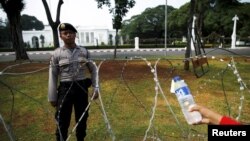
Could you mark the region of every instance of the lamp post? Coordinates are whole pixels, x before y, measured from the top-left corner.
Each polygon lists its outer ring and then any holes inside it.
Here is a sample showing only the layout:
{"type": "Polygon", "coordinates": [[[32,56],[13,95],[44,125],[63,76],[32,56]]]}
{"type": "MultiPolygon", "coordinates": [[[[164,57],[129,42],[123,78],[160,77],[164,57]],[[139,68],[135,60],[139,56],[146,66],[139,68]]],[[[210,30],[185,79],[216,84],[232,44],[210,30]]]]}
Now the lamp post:
{"type": "Polygon", "coordinates": [[[165,44],[164,43],[165,51],[165,57],[167,54],[167,0],[166,0],[165,9],[165,38],[164,42],[165,44]]]}

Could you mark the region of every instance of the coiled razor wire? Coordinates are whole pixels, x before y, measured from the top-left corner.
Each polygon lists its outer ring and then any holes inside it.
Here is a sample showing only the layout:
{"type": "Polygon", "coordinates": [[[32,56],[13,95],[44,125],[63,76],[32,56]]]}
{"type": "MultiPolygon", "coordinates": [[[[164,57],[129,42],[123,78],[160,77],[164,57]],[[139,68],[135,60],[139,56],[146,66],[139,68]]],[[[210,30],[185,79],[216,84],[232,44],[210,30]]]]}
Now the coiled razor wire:
{"type": "MultiPolygon", "coordinates": [[[[226,91],[225,93],[224,82],[225,72],[229,70],[230,68],[233,72],[233,73],[236,77],[237,81],[239,84],[240,97],[240,101],[238,109],[238,116],[234,119],[238,120],[240,119],[243,107],[243,105],[245,97],[244,90],[248,90],[249,95],[250,93],[249,89],[246,84],[242,79],[236,66],[233,55],[231,58],[231,59],[228,64],[227,64],[225,69],[224,69],[220,72],[216,74],[219,77],[221,77],[221,83],[223,92],[226,105],[228,112],[229,115],[231,115],[231,111],[230,106],[228,101],[226,91]]],[[[207,82],[203,83],[203,86],[201,84],[199,87],[201,90],[204,86],[205,85],[207,85],[207,83],[211,83],[212,80],[210,79],[208,79],[207,82]]],[[[223,62],[225,61],[222,59],[218,59],[218,61],[223,62]]],[[[216,76],[215,75],[210,78],[216,78],[216,76]]],[[[212,58],[212,59],[216,59],[213,55],[212,58]]]]}
{"type": "Polygon", "coordinates": [[[84,116],[89,108],[96,94],[100,95],[98,97],[102,108],[102,112],[104,119],[104,120],[106,124],[111,137],[113,141],[115,140],[115,136],[113,132],[105,111],[101,96],[100,90],[99,87],[99,71],[101,64],[102,66],[103,61],[100,62],[98,66],[97,66],[95,62],[91,61],[88,61],[92,63],[93,63],[96,69],[96,73],[97,75],[95,79],[96,79],[96,84],[98,85],[94,87],[99,89],[96,90],[99,92],[94,91],[94,93],[91,98],[91,100],[88,104],[85,110],[81,116],[79,120],[73,128],[71,132],[67,138],[66,141],[70,141],[69,140],[71,136],[73,132],[74,133],[77,127],[84,116]]]}
{"type": "MultiPolygon", "coordinates": [[[[76,123],[72,130],[69,134],[66,140],[67,141],[69,141],[71,137],[71,136],[75,131],[77,127],[88,110],[94,98],[97,93],[99,94],[99,99],[102,109],[103,116],[109,132],[112,139],[113,140],[115,140],[115,137],[110,124],[108,119],[107,116],[106,112],[105,112],[103,103],[101,98],[101,94],[99,88],[99,71],[100,67],[103,62],[102,60],[98,66],[97,66],[95,62],[91,60],[85,60],[85,62],[82,62],[82,63],[75,73],[74,76],[77,76],[78,73],[80,68],[87,63],[92,63],[96,69],[96,73],[97,75],[95,79],[96,79],[96,84],[98,85],[94,87],[97,88],[98,88],[98,92],[94,91],[94,94],[92,96],[90,101],[84,111],[79,119],[76,123]]],[[[60,113],[60,110],[64,102],[65,98],[68,94],[73,85],[74,82],[72,82],[64,97],[63,97],[61,105],[60,104],[58,112],[60,113]]],[[[56,121],[58,130],[61,137],[61,141],[63,141],[61,132],[59,127],[59,123],[60,122],[56,121]]],[[[85,91],[85,89],[79,84],[75,81],[80,88],[85,91]]],[[[69,63],[77,62],[79,60],[74,60],[70,62],[69,63]]],[[[61,114],[58,114],[58,119],[60,118],[59,115],[61,114]]],[[[52,66],[53,68],[53,65],[56,66],[55,64],[52,64],[52,66]]]]}
{"type": "MultiPolygon", "coordinates": [[[[50,113],[52,112],[50,111],[46,108],[44,108],[44,105],[39,101],[35,99],[30,96],[19,90],[14,88],[1,80],[0,81],[1,84],[9,89],[12,95],[12,102],[10,118],[11,119],[10,122],[12,122],[13,113],[14,105],[14,101],[15,97],[14,96],[14,92],[12,91],[15,91],[21,94],[30,99],[36,103],[37,103],[43,107],[42,109],[44,110],[47,116],[48,116],[49,112],[50,113]]],[[[7,67],[0,72],[0,76],[3,75],[22,75],[31,74],[31,72],[21,73],[6,73],[4,72],[8,70],[9,69],[14,68],[14,67],[26,64],[33,63],[31,62],[26,62],[19,64],[11,65],[7,67]]],[[[14,132],[10,130],[12,129],[11,127],[11,123],[8,127],[4,121],[2,116],[1,115],[1,120],[3,123],[6,131],[11,141],[15,139],[13,133],[14,132]]],[[[34,71],[32,71],[32,73],[37,72],[39,72],[43,70],[49,68],[47,67],[48,68],[44,68],[34,71]]]]}
{"type": "Polygon", "coordinates": [[[236,66],[234,59],[234,57],[231,57],[231,60],[229,64],[228,65],[231,69],[235,75],[237,79],[238,84],[239,82],[240,88],[239,86],[240,94],[240,103],[238,109],[238,117],[237,115],[236,120],[239,120],[241,116],[243,104],[244,102],[244,92],[242,92],[246,89],[248,89],[245,83],[242,79],[236,66]]]}
{"type": "Polygon", "coordinates": [[[153,107],[152,108],[152,115],[149,122],[149,125],[146,131],[145,132],[144,138],[143,141],[145,141],[147,137],[147,135],[150,129],[151,128],[155,113],[157,102],[158,95],[159,93],[158,91],[160,90],[161,93],[166,103],[166,104],[171,112],[178,126],[182,132],[183,134],[184,132],[184,131],[182,127],[181,126],[181,125],[176,117],[176,116],[171,107],[166,97],[166,96],[163,91],[159,82],[157,72],[157,67],[156,67],[160,59],[157,60],[155,64],[154,69],[151,64],[146,58],[142,58],[147,64],[150,68],[151,70],[151,74],[152,72],[154,76],[154,80],[156,84],[155,87],[156,94],[155,97],[155,102],[153,107]]]}
{"type": "MultiPolygon", "coordinates": [[[[158,80],[157,71],[157,65],[160,59],[159,58],[155,64],[154,68],[147,62],[146,58],[140,58],[145,61],[146,61],[149,66],[151,69],[151,71],[154,75],[154,79],[156,84],[155,86],[155,90],[156,92],[154,105],[152,108],[152,112],[148,127],[146,131],[145,130],[144,140],[147,138],[151,138],[155,140],[161,140],[157,137],[151,137],[147,136],[148,132],[152,126],[153,124],[154,117],[154,113],[156,109],[157,98],[159,94],[159,89],[161,93],[170,110],[174,116],[175,118],[175,114],[171,111],[171,108],[164,93],[161,88],[160,84],[158,80]]],[[[238,115],[236,118],[238,121],[241,116],[244,98],[243,90],[247,89],[250,94],[249,90],[244,82],[241,78],[235,64],[233,57],[232,58],[230,62],[227,67],[233,70],[234,74],[235,74],[240,85],[240,89],[241,93],[238,115]]],[[[4,71],[8,71],[7,70],[17,66],[27,64],[31,62],[24,62],[26,63],[17,64],[9,66],[4,69],[0,72],[0,76],[3,75],[25,75],[39,72],[48,68],[49,67],[46,67],[33,71],[21,73],[8,73],[4,71]]],[[[101,97],[100,89],[99,91],[98,89],[99,96],[99,100],[101,105],[105,123],[106,123],[108,129],[112,140],[115,140],[115,136],[111,128],[111,126],[107,117],[101,97]]],[[[7,126],[2,117],[0,113],[0,118],[9,137],[11,141],[15,139],[14,138],[10,130],[7,126]]],[[[2,84],[12,90],[13,88],[9,86],[1,81],[0,80],[1,84],[2,84]]],[[[102,63],[103,62],[101,62],[98,67],[95,65],[98,69],[97,68],[98,73],[97,73],[99,76],[99,70],[102,63]]],[[[41,104],[40,102],[27,95],[26,96],[28,97],[32,100],[37,102],[41,104]]],[[[235,55],[237,55],[236,53],[223,49],[221,49],[230,52],[235,55]]],[[[16,89],[14,90],[20,93],[25,95],[25,94],[16,89]]],[[[92,101],[95,94],[95,93],[91,96],[91,101],[92,101]]],[[[76,124],[71,133],[72,134],[77,125],[78,124],[76,124]]],[[[179,125],[182,132],[184,132],[183,128],[179,125]]],[[[213,50],[208,53],[205,54],[208,54],[214,51],[215,50],[213,50]]],[[[178,120],[176,118],[176,122],[179,124],[178,120]]],[[[88,106],[89,107],[91,103],[92,102],[90,102],[88,106]]],[[[221,62],[224,59],[220,59],[221,62]]],[[[242,56],[245,57],[250,57],[248,56],[242,56]]],[[[71,137],[69,136],[67,140],[71,137]]],[[[95,79],[99,79],[99,77],[95,79]]],[[[207,81],[211,81],[210,79],[207,81]]]]}
{"type": "Polygon", "coordinates": [[[15,141],[14,136],[13,137],[12,132],[10,128],[5,122],[1,114],[0,115],[0,121],[3,125],[5,130],[7,133],[9,137],[10,141],[15,141]]]}

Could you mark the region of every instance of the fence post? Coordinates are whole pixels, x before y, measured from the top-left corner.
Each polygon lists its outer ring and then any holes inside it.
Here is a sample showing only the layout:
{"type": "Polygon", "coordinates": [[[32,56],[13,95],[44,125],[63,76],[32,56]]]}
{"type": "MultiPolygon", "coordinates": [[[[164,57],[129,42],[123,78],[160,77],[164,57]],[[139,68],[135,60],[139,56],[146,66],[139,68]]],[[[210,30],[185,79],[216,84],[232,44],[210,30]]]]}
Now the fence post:
{"type": "Polygon", "coordinates": [[[139,37],[135,37],[135,49],[138,50],[139,50],[139,37]]]}

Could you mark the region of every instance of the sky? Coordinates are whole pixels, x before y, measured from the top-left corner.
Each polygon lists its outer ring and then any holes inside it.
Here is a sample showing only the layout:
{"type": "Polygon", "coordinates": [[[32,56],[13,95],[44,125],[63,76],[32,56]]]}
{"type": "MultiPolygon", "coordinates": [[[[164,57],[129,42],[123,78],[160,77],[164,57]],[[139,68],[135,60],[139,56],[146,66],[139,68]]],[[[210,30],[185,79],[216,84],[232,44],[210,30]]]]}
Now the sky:
{"type": "MultiPolygon", "coordinates": [[[[107,7],[105,6],[101,9],[97,9],[97,2],[94,0],[64,0],[64,4],[61,7],[61,12],[60,21],[63,22],[67,22],[73,24],[74,26],[97,27],[102,27],[110,29],[112,29],[112,16],[109,12],[107,7]]],[[[135,6],[131,9],[129,9],[129,11],[124,18],[124,19],[128,19],[135,15],[141,14],[146,8],[151,8],[155,7],[159,5],[165,5],[167,1],[167,5],[173,6],[174,8],[178,8],[188,2],[190,2],[190,0],[135,0],[136,2],[135,6]]],[[[42,0],[23,0],[26,4],[25,8],[22,12],[21,14],[26,14],[32,16],[34,16],[39,20],[43,22],[43,24],[47,25],[48,23],[44,7],[42,3],[42,0]]],[[[47,0],[47,2],[50,8],[53,20],[55,20],[56,15],[56,11],[58,0],[47,0]]],[[[4,15],[2,11],[0,13],[0,17],[4,17],[4,15]]],[[[250,2],[250,0],[242,0],[240,1],[250,2]]]]}
{"type": "MultiPolygon", "coordinates": [[[[110,29],[112,29],[112,16],[109,12],[107,7],[105,6],[101,9],[97,9],[97,2],[94,0],[64,0],[64,4],[61,7],[61,12],[60,21],[63,22],[68,22],[74,25],[74,26],[101,27],[106,27],[110,29]]],[[[44,25],[48,24],[48,23],[44,7],[42,3],[42,0],[23,0],[26,4],[25,9],[23,10],[21,14],[26,14],[31,16],[35,16],[38,20],[42,21],[44,25]]],[[[164,5],[166,4],[166,0],[135,0],[136,2],[135,6],[131,9],[129,9],[129,11],[124,18],[124,19],[128,19],[135,15],[141,14],[145,9],[150,7],[151,8],[155,7],[159,5],[164,5]]],[[[58,0],[47,0],[47,2],[50,8],[52,15],[53,20],[55,20],[56,15],[56,11],[58,0]]],[[[182,5],[190,1],[188,0],[167,0],[168,5],[170,5],[176,8],[178,8],[182,5]]],[[[1,17],[4,14],[0,14],[1,17]]]]}

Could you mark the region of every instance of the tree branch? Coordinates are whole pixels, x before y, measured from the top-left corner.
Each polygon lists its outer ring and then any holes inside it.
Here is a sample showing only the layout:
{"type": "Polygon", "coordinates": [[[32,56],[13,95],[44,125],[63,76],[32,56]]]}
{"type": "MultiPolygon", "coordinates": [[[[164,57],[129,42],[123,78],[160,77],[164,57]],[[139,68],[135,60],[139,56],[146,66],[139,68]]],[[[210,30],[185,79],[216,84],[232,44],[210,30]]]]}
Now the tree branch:
{"type": "Polygon", "coordinates": [[[63,0],[59,0],[57,7],[57,12],[56,21],[55,22],[59,24],[60,22],[60,17],[61,5],[64,3],[63,0]]]}
{"type": "Polygon", "coordinates": [[[42,2],[44,6],[47,17],[48,21],[50,25],[53,25],[53,19],[52,19],[50,10],[46,0],[42,0],[42,2]]]}

